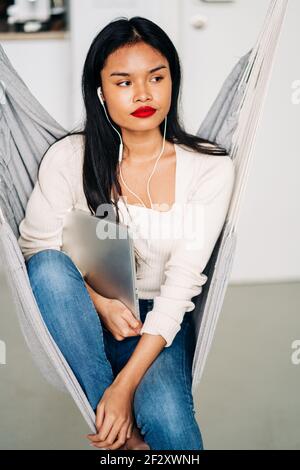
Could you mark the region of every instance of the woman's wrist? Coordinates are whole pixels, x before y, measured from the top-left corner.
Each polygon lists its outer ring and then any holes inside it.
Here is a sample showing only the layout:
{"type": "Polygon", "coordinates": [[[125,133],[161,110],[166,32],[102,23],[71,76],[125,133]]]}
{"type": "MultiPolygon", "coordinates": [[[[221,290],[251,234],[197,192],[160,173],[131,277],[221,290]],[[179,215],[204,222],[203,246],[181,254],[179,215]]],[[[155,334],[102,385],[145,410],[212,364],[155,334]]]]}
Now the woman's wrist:
{"type": "Polygon", "coordinates": [[[98,313],[101,313],[101,310],[104,310],[105,306],[106,306],[110,299],[107,298],[102,296],[95,291],[86,281],[84,281],[87,289],[91,298],[98,313]]]}
{"type": "Polygon", "coordinates": [[[120,371],[118,375],[115,378],[113,383],[114,385],[119,387],[122,389],[122,393],[125,394],[127,393],[129,396],[133,397],[136,389],[137,387],[133,381],[123,373],[120,373],[123,371],[120,371]]]}

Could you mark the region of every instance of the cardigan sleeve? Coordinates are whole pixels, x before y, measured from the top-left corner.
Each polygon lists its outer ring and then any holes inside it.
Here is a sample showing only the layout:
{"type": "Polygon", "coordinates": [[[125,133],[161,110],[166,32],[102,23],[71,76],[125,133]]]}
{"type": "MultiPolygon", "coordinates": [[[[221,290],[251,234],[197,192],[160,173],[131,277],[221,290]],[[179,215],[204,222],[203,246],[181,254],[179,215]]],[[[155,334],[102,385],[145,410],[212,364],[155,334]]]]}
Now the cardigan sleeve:
{"type": "Polygon", "coordinates": [[[36,182],[27,204],[25,212],[25,216],[19,225],[19,230],[20,234],[18,242],[26,262],[29,257],[39,251],[46,249],[54,249],[61,250],[62,242],[62,238],[63,218],[67,211],[73,207],[75,197],[73,179],[74,165],[72,161],[72,148],[68,140],[65,138],[52,144],[45,154],[41,162],[38,174],[39,177],[36,182]]]}
{"type": "Polygon", "coordinates": [[[202,273],[211,255],[216,242],[224,225],[231,198],[234,181],[234,164],[229,156],[212,156],[204,155],[200,168],[200,173],[196,179],[196,184],[190,193],[184,209],[184,224],[197,220],[193,227],[194,237],[186,236],[176,239],[170,256],[165,265],[164,281],[160,289],[160,295],[155,297],[152,310],[148,312],[144,323],[139,334],[147,333],[155,335],[161,335],[166,341],[165,347],[169,347],[180,329],[185,313],[193,310],[195,306],[191,299],[202,292],[202,286],[207,282],[207,276],[202,273]]]}

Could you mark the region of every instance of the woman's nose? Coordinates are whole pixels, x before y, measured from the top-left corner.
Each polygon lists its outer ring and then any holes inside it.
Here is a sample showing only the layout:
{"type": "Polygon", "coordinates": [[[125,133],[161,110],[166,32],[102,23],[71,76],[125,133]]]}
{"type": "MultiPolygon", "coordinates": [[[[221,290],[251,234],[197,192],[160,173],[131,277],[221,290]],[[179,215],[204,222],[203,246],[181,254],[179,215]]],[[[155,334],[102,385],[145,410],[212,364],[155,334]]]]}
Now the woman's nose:
{"type": "Polygon", "coordinates": [[[139,101],[137,100],[144,101],[151,100],[152,98],[151,94],[148,91],[145,86],[140,86],[135,92],[135,101],[139,101]]]}

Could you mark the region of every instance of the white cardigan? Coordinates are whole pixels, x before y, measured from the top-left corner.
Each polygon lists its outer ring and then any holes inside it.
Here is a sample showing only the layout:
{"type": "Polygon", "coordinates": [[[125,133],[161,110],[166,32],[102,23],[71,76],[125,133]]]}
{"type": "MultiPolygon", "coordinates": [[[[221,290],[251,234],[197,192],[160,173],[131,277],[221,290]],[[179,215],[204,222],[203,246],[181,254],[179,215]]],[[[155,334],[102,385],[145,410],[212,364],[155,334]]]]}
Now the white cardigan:
{"type": "MultiPolygon", "coordinates": [[[[207,276],[202,273],[211,255],[224,223],[231,198],[235,175],[233,162],[229,156],[214,156],[202,154],[175,144],[176,156],[176,173],[175,202],[170,211],[164,212],[139,206],[127,204],[129,212],[125,209],[125,202],[120,199],[118,206],[120,210],[121,220],[131,227],[135,245],[145,260],[137,271],[137,285],[139,298],[154,299],[153,309],[148,312],[140,333],[160,334],[166,341],[165,347],[169,347],[180,329],[184,314],[193,310],[196,306],[190,299],[202,292],[202,286],[207,280],[207,276]]],[[[54,143],[47,151],[40,166],[39,177],[40,184],[36,182],[26,208],[25,216],[19,225],[20,235],[18,242],[26,261],[36,252],[46,249],[62,249],[62,239],[63,219],[69,209],[75,208],[89,212],[82,184],[82,172],[84,141],[82,135],[72,135],[54,143]]]]}

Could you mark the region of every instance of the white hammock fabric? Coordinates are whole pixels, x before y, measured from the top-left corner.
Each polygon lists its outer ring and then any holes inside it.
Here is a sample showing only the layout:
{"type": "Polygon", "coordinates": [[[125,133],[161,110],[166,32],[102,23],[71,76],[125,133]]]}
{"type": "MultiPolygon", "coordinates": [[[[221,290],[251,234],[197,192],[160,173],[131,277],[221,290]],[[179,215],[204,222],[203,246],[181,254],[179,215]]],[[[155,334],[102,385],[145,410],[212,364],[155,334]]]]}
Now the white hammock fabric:
{"type": "MultiPolygon", "coordinates": [[[[18,226],[24,216],[27,203],[37,177],[38,164],[44,153],[54,141],[67,133],[45,110],[31,93],[12,66],[0,45],[0,254],[5,270],[23,335],[35,361],[43,375],[50,384],[62,391],[70,393],[92,432],[96,432],[95,421],[95,414],[73,372],[47,329],[32,292],[24,259],[17,241],[19,235],[18,226]]],[[[197,133],[201,137],[215,141],[227,149],[235,164],[236,174],[235,186],[227,216],[224,226],[204,272],[209,277],[198,297],[193,299],[196,305],[192,313],[197,341],[193,363],[193,390],[199,384],[210,348],[226,291],[235,251],[237,235],[236,231],[241,202],[247,181],[254,139],[261,115],[274,60],[275,52],[287,6],[288,0],[272,0],[260,35],[255,46],[241,58],[226,79],[217,97],[197,133]]]]}

